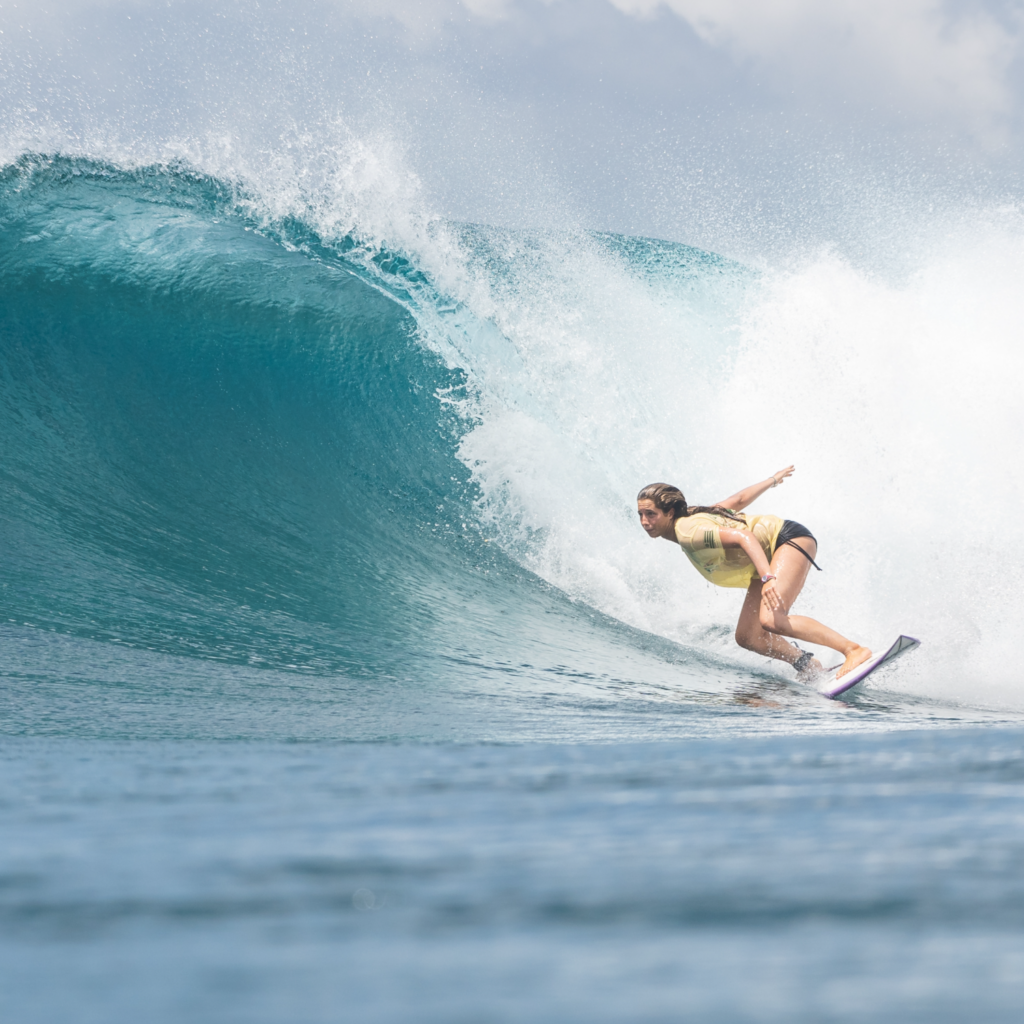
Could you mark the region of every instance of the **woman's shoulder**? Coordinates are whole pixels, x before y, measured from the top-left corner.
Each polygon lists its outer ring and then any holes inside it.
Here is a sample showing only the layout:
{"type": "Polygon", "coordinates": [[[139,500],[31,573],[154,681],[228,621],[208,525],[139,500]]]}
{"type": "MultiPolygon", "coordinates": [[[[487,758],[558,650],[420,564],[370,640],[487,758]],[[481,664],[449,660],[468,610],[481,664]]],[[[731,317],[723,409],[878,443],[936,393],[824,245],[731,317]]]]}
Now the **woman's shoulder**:
{"type": "Polygon", "coordinates": [[[729,522],[725,517],[705,512],[697,512],[688,516],[678,518],[675,522],[675,535],[680,544],[685,544],[699,531],[716,530],[720,529],[729,522]]]}

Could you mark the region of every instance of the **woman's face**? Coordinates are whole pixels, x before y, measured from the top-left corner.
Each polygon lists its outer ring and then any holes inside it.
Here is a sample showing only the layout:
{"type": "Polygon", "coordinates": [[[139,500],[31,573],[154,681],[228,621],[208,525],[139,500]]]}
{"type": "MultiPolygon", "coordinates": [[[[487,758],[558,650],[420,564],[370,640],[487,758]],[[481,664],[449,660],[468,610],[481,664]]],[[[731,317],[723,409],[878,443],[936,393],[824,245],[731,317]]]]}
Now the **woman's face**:
{"type": "Polygon", "coordinates": [[[674,539],[674,520],[671,514],[658,509],[650,499],[643,499],[638,501],[637,507],[642,527],[651,539],[660,538],[674,539]]]}

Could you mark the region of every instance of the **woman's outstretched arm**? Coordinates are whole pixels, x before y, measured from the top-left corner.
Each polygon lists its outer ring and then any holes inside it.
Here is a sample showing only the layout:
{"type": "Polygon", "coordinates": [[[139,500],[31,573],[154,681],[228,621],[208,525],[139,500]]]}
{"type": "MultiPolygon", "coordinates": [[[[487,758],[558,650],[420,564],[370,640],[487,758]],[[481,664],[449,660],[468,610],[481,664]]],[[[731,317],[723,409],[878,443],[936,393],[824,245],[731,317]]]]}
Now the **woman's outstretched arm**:
{"type": "Polygon", "coordinates": [[[778,471],[765,480],[749,486],[726,499],[715,504],[734,511],[740,511],[749,505],[767,490],[781,483],[794,472],[795,466],[791,465],[778,471]]]}

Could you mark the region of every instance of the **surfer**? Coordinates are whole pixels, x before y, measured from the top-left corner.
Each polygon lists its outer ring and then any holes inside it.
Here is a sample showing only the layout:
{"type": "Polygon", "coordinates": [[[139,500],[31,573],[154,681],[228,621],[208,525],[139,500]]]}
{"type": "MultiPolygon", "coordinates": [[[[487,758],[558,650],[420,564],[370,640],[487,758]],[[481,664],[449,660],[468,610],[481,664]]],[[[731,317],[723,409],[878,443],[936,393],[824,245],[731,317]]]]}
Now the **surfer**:
{"type": "Polygon", "coordinates": [[[793,665],[800,674],[811,675],[824,671],[819,661],[784,638],[788,637],[839,651],[845,659],[837,675],[837,679],[871,658],[871,651],[809,617],[788,614],[804,584],[811,565],[820,570],[815,561],[817,541],[804,525],[772,515],[744,515],[741,511],[769,489],[778,486],[795,471],[792,465],[712,506],[689,506],[680,489],[665,483],[649,484],[638,493],[637,505],[641,524],[648,536],[676,542],[704,578],[719,586],[747,588],[735,635],[736,642],[744,648],[793,665]]]}

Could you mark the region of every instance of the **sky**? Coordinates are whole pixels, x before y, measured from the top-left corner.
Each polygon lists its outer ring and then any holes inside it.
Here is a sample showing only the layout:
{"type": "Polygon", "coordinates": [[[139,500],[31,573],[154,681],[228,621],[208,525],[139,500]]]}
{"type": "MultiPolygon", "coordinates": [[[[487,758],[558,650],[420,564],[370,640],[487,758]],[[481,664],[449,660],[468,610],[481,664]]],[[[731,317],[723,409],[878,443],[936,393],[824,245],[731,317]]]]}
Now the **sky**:
{"type": "Polygon", "coordinates": [[[0,0],[0,156],[9,161],[18,151],[69,149],[144,161],[176,154],[267,162],[302,150],[313,164],[324,147],[369,146],[414,176],[427,200],[445,217],[521,227],[568,225],[669,238],[743,255],[808,239],[856,247],[853,239],[898,234],[904,211],[981,204],[1016,204],[1022,191],[1024,2],[1014,0],[943,3],[933,0],[433,0],[0,0]]]}

